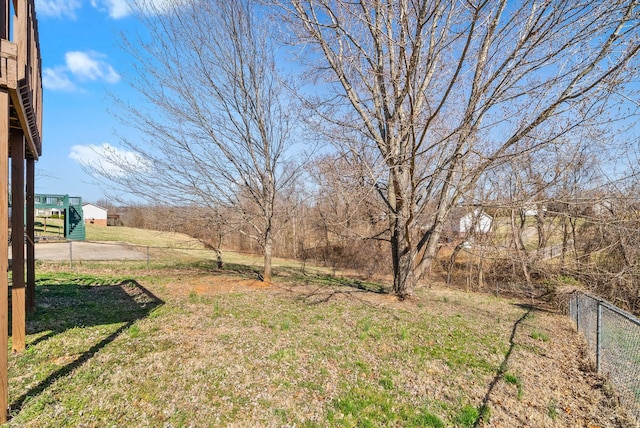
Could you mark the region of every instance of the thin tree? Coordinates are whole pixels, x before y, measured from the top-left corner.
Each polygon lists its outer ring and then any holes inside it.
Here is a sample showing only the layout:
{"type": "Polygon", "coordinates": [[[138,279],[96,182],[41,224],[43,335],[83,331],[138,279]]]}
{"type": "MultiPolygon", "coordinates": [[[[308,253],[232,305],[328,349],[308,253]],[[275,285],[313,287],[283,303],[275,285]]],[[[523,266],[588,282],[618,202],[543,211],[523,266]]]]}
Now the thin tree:
{"type": "MultiPolygon", "coordinates": [[[[140,132],[137,137],[122,138],[121,148],[107,147],[102,162],[90,166],[93,171],[127,192],[143,198],[154,204],[164,203],[176,206],[208,207],[214,212],[234,212],[228,219],[230,224],[250,225],[250,229],[239,229],[259,244],[264,256],[263,281],[271,281],[271,264],[274,235],[274,207],[279,194],[296,176],[298,169],[291,149],[294,144],[294,107],[276,62],[277,49],[258,4],[249,0],[233,0],[221,2],[190,0],[163,3],[162,8],[149,1],[141,0],[137,2],[137,17],[144,27],[144,33],[125,35],[125,47],[135,61],[135,72],[131,82],[144,101],[131,104],[120,98],[115,114],[140,132]]],[[[189,210],[185,208],[183,215],[188,218],[189,210]]]]}
{"type": "Polygon", "coordinates": [[[602,125],[636,111],[627,112],[631,87],[626,84],[635,79],[639,46],[637,0],[574,0],[527,0],[518,2],[478,0],[396,0],[392,1],[276,0],[292,30],[290,42],[303,47],[298,53],[322,88],[309,103],[326,122],[335,126],[343,148],[350,150],[377,150],[370,182],[375,185],[389,212],[394,278],[393,292],[401,298],[411,296],[418,281],[429,269],[448,213],[459,202],[472,197],[474,187],[485,172],[521,154],[536,151],[560,137],[567,138],[580,127],[602,125]]]}

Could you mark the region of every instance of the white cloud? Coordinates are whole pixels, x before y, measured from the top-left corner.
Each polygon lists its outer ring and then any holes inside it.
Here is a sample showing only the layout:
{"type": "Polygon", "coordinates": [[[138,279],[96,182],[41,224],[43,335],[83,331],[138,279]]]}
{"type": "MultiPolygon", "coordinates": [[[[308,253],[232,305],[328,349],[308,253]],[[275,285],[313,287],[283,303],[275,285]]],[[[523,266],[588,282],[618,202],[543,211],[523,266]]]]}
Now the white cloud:
{"type": "Polygon", "coordinates": [[[72,51],[65,54],[65,59],[67,68],[73,75],[82,80],[95,81],[104,81],[108,83],[117,83],[120,79],[120,75],[116,72],[112,66],[101,59],[106,57],[105,55],[90,51],[83,52],[79,51],[72,51]]]}
{"type": "Polygon", "coordinates": [[[154,14],[162,14],[167,12],[173,8],[187,3],[189,0],[131,0],[132,6],[147,13],[154,14]]]}
{"type": "Polygon", "coordinates": [[[65,67],[59,67],[54,69],[50,68],[45,68],[42,72],[42,82],[43,86],[47,89],[61,91],[72,91],[76,89],[76,86],[69,80],[65,67]]]}
{"type": "Polygon", "coordinates": [[[76,18],[76,10],[80,8],[82,4],[80,0],[36,0],[36,10],[39,16],[66,17],[74,19],[76,18]]]}
{"type": "Polygon", "coordinates": [[[118,19],[128,16],[132,11],[130,4],[133,1],[121,0],[91,0],[92,6],[100,10],[107,12],[111,18],[118,19]]]}
{"type": "Polygon", "coordinates": [[[91,170],[99,175],[106,175],[114,177],[121,177],[132,171],[140,171],[148,168],[148,166],[140,156],[133,152],[122,150],[107,143],[100,145],[91,144],[87,145],[75,145],[71,147],[69,157],[81,165],[91,170]]]}
{"type": "Polygon", "coordinates": [[[48,89],[62,91],[72,91],[78,89],[73,80],[88,82],[102,82],[114,84],[120,81],[121,77],[110,64],[105,61],[106,55],[91,51],[70,51],[65,54],[65,65],[52,68],[45,68],[43,71],[43,86],[48,89]]]}
{"type": "Polygon", "coordinates": [[[188,0],[91,0],[91,5],[95,8],[104,12],[107,12],[111,18],[118,19],[131,15],[135,9],[150,14],[163,14],[172,8],[185,2],[188,0]]]}
{"type": "Polygon", "coordinates": [[[116,19],[124,17],[131,13],[131,9],[127,1],[123,0],[106,0],[109,10],[109,14],[111,17],[116,19]]]}
{"type": "MultiPolygon", "coordinates": [[[[111,18],[116,19],[124,18],[132,14],[135,9],[140,10],[150,14],[161,14],[165,13],[172,8],[189,0],[90,0],[90,5],[99,10],[108,14],[111,18]]],[[[77,18],[76,11],[82,7],[82,0],[36,0],[36,9],[39,16],[64,17],[75,19],[77,18]]]]}

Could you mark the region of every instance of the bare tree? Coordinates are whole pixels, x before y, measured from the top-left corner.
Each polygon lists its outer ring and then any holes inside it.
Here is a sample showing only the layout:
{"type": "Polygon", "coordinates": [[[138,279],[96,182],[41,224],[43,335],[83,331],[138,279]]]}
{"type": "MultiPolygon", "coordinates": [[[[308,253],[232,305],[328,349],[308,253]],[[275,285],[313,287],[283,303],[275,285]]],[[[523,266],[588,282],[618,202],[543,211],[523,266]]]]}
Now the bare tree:
{"type": "Polygon", "coordinates": [[[370,173],[366,170],[367,164],[363,162],[361,153],[348,153],[340,155],[334,153],[319,158],[309,167],[311,179],[316,190],[313,209],[315,215],[314,224],[317,235],[317,239],[307,243],[307,252],[311,254],[321,252],[325,262],[331,261],[334,265],[358,270],[362,274],[370,277],[375,273],[390,273],[390,268],[388,248],[389,242],[389,230],[385,207],[377,196],[374,188],[366,183],[370,178],[370,173]]]}
{"type": "Polygon", "coordinates": [[[636,106],[627,101],[632,87],[626,84],[635,79],[638,53],[638,2],[634,0],[576,0],[527,0],[519,2],[476,0],[408,0],[392,1],[284,0],[277,1],[291,27],[292,42],[304,47],[298,52],[322,87],[316,98],[308,101],[325,120],[339,128],[343,146],[355,151],[365,148],[379,153],[369,170],[389,213],[394,274],[394,293],[402,298],[412,295],[418,280],[425,274],[437,249],[437,244],[447,214],[458,202],[468,197],[483,174],[508,160],[539,149],[561,137],[568,138],[581,126],[605,127],[610,121],[635,114],[636,106]]]}
{"type": "MultiPolygon", "coordinates": [[[[162,203],[183,207],[209,207],[213,213],[234,212],[234,216],[217,217],[232,224],[250,225],[250,229],[240,229],[258,243],[264,255],[263,281],[270,282],[274,227],[274,208],[278,194],[294,180],[298,170],[292,150],[297,125],[292,119],[296,109],[276,63],[277,50],[258,4],[250,0],[234,0],[222,2],[191,0],[163,3],[161,10],[155,1],[139,0],[137,4],[138,18],[145,28],[146,33],[125,36],[125,49],[134,56],[136,71],[131,83],[143,98],[143,103],[128,104],[121,98],[116,113],[124,122],[140,131],[141,138],[122,138],[122,147],[106,147],[103,162],[89,166],[98,174],[117,184],[122,189],[156,204],[162,203]]],[[[189,210],[185,210],[184,217],[190,216],[189,210]]]]}
{"type": "Polygon", "coordinates": [[[607,181],[598,186],[590,185],[577,194],[571,208],[572,214],[578,221],[572,221],[573,252],[574,260],[565,260],[562,273],[577,280],[585,287],[624,308],[636,314],[640,313],[640,193],[639,147],[640,140],[636,139],[627,146],[618,148],[615,163],[603,163],[601,173],[607,177],[607,181]]]}

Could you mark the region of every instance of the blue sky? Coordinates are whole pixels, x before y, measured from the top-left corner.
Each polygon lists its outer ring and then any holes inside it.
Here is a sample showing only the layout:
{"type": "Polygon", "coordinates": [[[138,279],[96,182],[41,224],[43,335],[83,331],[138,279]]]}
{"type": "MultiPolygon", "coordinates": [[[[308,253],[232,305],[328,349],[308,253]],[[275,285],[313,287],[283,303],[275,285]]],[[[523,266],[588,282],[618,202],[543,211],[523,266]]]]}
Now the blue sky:
{"type": "MultiPolygon", "coordinates": [[[[94,184],[94,180],[82,170],[81,163],[98,156],[95,149],[109,145],[117,145],[116,131],[127,134],[126,130],[118,129],[122,125],[107,111],[113,103],[110,93],[129,99],[135,99],[135,93],[131,90],[126,77],[131,62],[120,47],[120,33],[135,29],[136,21],[131,14],[129,0],[36,0],[36,10],[39,26],[43,73],[44,100],[43,133],[43,155],[36,164],[36,193],[51,193],[81,196],[84,201],[95,202],[104,197],[103,189],[94,184]]],[[[168,0],[154,0],[161,3],[168,0]]]]}
{"type": "MultiPolygon", "coordinates": [[[[132,67],[129,56],[120,48],[120,34],[136,30],[137,24],[130,5],[135,0],[35,0],[39,29],[43,70],[44,104],[43,154],[36,166],[36,192],[63,194],[82,197],[84,201],[95,202],[105,197],[105,190],[94,184],[95,180],[83,171],[81,164],[97,159],[101,148],[118,146],[117,132],[122,135],[133,136],[132,131],[124,129],[108,110],[114,104],[110,94],[135,102],[137,95],[130,87],[127,77],[132,67]]],[[[160,7],[180,0],[138,0],[160,7]]],[[[632,129],[633,141],[637,141],[637,133],[632,129]]]]}

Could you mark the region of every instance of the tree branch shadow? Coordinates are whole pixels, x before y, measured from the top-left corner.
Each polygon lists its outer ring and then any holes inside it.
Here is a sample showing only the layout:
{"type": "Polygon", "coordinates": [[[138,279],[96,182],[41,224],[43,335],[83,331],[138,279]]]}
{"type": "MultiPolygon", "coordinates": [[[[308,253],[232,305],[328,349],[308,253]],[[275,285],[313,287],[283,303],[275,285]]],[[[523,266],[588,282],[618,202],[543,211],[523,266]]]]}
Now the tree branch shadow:
{"type": "Polygon", "coordinates": [[[488,404],[494,389],[507,371],[509,359],[516,345],[515,338],[518,328],[536,308],[530,305],[522,304],[519,306],[527,310],[513,325],[509,341],[509,347],[494,377],[490,383],[481,403],[478,409],[478,414],[479,416],[473,426],[475,428],[479,427],[483,421],[483,417],[487,414],[488,404]]]}
{"type": "Polygon", "coordinates": [[[45,379],[27,391],[10,404],[9,411],[10,415],[16,414],[21,410],[24,403],[28,398],[32,398],[42,393],[48,388],[57,380],[67,375],[84,364],[95,354],[118,337],[121,333],[129,328],[135,321],[132,320],[123,325],[110,335],[90,348],[74,361],[64,366],[52,373],[45,379]]]}
{"type": "Polygon", "coordinates": [[[139,320],[146,317],[164,302],[133,279],[128,279],[116,284],[106,285],[102,283],[95,285],[73,281],[67,281],[61,284],[41,284],[35,289],[38,293],[37,300],[39,306],[37,311],[27,324],[28,333],[47,332],[30,343],[27,347],[32,348],[74,327],[83,327],[117,323],[124,323],[110,334],[90,347],[71,362],[54,371],[36,385],[30,388],[12,402],[9,407],[9,414],[13,416],[20,412],[26,401],[40,395],[59,379],[68,375],[91,359],[96,354],[139,320]]]}

